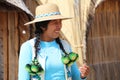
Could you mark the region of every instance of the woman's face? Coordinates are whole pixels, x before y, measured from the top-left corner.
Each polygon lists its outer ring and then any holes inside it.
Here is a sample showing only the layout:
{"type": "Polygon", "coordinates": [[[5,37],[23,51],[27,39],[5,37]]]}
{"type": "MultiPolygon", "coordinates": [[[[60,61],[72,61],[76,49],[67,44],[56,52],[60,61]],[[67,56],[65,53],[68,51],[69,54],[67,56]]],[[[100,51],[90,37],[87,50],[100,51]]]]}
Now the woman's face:
{"type": "Polygon", "coordinates": [[[45,29],[42,36],[44,39],[53,40],[58,37],[62,26],[61,20],[59,19],[57,20],[51,20],[48,24],[48,26],[46,30],[45,29]]]}

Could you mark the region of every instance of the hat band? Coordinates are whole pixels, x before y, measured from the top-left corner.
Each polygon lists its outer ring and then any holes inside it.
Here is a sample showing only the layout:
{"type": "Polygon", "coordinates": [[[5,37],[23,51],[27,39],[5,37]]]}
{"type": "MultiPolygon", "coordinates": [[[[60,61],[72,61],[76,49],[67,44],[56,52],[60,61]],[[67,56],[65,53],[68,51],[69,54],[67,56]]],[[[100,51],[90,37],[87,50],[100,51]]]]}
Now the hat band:
{"type": "Polygon", "coordinates": [[[60,15],[62,13],[58,12],[50,12],[52,13],[41,14],[34,17],[36,18],[40,18],[49,16],[56,15],[60,15]]]}

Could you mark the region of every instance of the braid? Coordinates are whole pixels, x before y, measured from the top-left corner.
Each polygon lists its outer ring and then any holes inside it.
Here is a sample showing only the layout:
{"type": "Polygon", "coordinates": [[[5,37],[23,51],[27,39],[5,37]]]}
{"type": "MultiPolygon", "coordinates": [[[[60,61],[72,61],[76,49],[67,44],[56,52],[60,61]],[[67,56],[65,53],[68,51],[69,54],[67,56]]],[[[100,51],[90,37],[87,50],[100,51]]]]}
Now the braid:
{"type": "Polygon", "coordinates": [[[39,50],[40,37],[40,34],[38,32],[36,35],[36,39],[34,47],[35,47],[35,60],[37,57],[37,53],[39,50]]]}
{"type": "Polygon", "coordinates": [[[57,40],[56,41],[59,45],[61,50],[66,54],[67,54],[63,46],[59,37],[55,39],[57,40]]]}
{"type": "Polygon", "coordinates": [[[36,30],[35,31],[36,37],[35,46],[34,44],[35,50],[35,58],[34,56],[35,60],[37,58],[37,54],[40,49],[39,45],[40,41],[40,34],[44,33],[43,32],[42,28],[48,29],[47,28],[47,26],[50,21],[44,21],[42,22],[36,22],[35,24],[36,30]]]}

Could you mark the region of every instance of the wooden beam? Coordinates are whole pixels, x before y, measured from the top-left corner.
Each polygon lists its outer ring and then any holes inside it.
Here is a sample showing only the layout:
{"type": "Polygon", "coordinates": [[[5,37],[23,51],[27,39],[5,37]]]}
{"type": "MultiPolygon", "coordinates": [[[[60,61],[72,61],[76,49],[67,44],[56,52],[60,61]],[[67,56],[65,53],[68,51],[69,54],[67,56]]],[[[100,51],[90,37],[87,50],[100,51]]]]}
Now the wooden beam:
{"type": "Polygon", "coordinates": [[[8,48],[9,54],[9,62],[8,60],[9,64],[9,80],[16,80],[15,77],[15,73],[16,65],[14,64],[16,64],[15,60],[16,62],[15,48],[15,27],[14,29],[15,23],[15,12],[8,12],[8,35],[9,33],[8,40],[8,44],[9,50],[8,48]]]}
{"type": "Polygon", "coordinates": [[[8,44],[8,39],[7,35],[8,37],[7,32],[8,32],[7,29],[8,31],[7,26],[7,12],[0,12],[0,18],[1,16],[0,23],[3,31],[2,35],[3,39],[3,55],[4,59],[3,62],[4,66],[3,64],[4,70],[3,77],[4,75],[3,79],[4,77],[4,80],[9,80],[8,77],[8,46],[7,48],[8,44]]]}

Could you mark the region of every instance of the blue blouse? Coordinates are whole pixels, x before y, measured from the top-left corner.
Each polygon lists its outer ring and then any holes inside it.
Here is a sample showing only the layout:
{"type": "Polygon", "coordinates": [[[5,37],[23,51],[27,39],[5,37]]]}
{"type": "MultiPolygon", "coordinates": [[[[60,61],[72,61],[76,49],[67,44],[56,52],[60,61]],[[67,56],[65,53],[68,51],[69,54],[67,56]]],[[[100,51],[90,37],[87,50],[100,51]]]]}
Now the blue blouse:
{"type": "MultiPolygon", "coordinates": [[[[61,58],[62,51],[60,50],[59,46],[56,42],[55,39],[54,41],[48,42],[40,41],[40,45],[39,43],[40,49],[38,55],[43,54],[46,56],[45,72],[45,80],[65,80],[64,64],[62,63],[61,58]]],[[[30,76],[28,72],[25,70],[25,66],[26,64],[30,64],[32,59],[32,47],[29,41],[30,40],[26,41],[26,42],[22,44],[20,51],[19,60],[19,67],[18,76],[18,80],[30,80],[30,76]]],[[[80,73],[78,69],[78,67],[76,63],[75,63],[71,66],[71,70],[72,80],[84,80],[80,78],[80,73]]]]}

